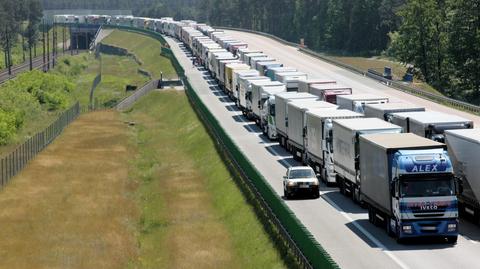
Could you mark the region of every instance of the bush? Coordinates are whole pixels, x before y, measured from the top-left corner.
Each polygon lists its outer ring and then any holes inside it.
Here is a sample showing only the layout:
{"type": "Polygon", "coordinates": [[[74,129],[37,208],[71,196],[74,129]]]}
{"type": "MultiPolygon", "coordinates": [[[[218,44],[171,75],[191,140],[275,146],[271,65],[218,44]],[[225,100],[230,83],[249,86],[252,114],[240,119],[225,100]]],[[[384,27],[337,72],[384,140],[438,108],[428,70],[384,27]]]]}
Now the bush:
{"type": "Polygon", "coordinates": [[[5,145],[15,136],[16,132],[16,122],[15,117],[13,113],[6,112],[0,109],[0,145],[5,145]]]}
{"type": "Polygon", "coordinates": [[[45,107],[49,111],[53,111],[67,108],[71,99],[68,94],[73,90],[74,84],[66,77],[60,74],[44,73],[36,70],[29,72],[20,75],[14,80],[8,82],[4,88],[14,89],[17,91],[24,91],[30,94],[36,98],[38,103],[45,107]]]}

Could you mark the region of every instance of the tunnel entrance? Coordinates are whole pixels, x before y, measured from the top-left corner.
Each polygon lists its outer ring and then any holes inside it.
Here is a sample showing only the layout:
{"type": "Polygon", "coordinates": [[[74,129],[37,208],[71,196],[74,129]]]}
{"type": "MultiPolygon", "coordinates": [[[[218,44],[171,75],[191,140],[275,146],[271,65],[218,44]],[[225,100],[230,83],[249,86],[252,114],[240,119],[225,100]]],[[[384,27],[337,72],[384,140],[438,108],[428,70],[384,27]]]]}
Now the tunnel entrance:
{"type": "Polygon", "coordinates": [[[97,25],[74,25],[72,26],[71,27],[71,35],[70,40],[71,48],[74,49],[78,49],[82,50],[89,49],[91,43],[94,39],[98,30],[99,30],[99,26],[97,25]]]}

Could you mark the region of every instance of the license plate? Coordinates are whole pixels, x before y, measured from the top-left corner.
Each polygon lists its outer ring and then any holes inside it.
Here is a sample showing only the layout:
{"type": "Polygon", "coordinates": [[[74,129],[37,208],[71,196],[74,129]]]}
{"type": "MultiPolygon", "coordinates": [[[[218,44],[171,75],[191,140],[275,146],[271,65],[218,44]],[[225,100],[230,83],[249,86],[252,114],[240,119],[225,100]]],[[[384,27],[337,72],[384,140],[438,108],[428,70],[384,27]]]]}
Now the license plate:
{"type": "Polygon", "coordinates": [[[300,188],[309,188],[309,185],[307,184],[302,184],[301,183],[300,188]]]}
{"type": "Polygon", "coordinates": [[[422,230],[431,231],[437,230],[436,229],[436,227],[434,226],[426,226],[422,227],[422,230]]]}

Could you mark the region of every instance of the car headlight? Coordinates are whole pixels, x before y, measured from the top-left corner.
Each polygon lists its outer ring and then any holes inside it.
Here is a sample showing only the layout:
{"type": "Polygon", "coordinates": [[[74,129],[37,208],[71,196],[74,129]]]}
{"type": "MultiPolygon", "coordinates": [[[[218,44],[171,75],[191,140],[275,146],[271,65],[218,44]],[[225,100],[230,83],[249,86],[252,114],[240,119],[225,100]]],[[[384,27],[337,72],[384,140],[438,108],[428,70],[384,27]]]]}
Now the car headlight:
{"type": "Polygon", "coordinates": [[[404,233],[412,233],[412,226],[410,225],[403,225],[402,228],[404,233]]]}
{"type": "Polygon", "coordinates": [[[449,224],[448,225],[448,232],[452,232],[457,230],[457,224],[453,223],[449,224]]]}
{"type": "Polygon", "coordinates": [[[296,186],[297,184],[297,183],[293,181],[290,181],[286,184],[291,187],[293,186],[296,186]]]}
{"type": "Polygon", "coordinates": [[[316,180],[315,181],[311,183],[311,185],[316,186],[320,185],[319,184],[319,182],[320,181],[316,180]]]}

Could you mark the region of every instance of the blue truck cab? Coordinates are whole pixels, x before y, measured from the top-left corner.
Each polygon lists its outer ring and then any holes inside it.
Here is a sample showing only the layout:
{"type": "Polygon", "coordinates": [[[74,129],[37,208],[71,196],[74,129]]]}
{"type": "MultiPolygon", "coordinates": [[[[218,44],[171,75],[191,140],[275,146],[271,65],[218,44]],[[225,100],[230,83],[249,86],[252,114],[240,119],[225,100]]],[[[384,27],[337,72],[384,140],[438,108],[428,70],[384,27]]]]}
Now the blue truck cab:
{"type": "Polygon", "coordinates": [[[361,189],[362,197],[369,210],[369,220],[376,225],[384,225],[388,233],[401,241],[406,238],[423,237],[439,237],[444,238],[451,243],[456,243],[458,235],[458,209],[456,185],[452,165],[444,144],[433,141],[413,134],[376,134],[361,136],[360,141],[360,156],[361,189]]]}

